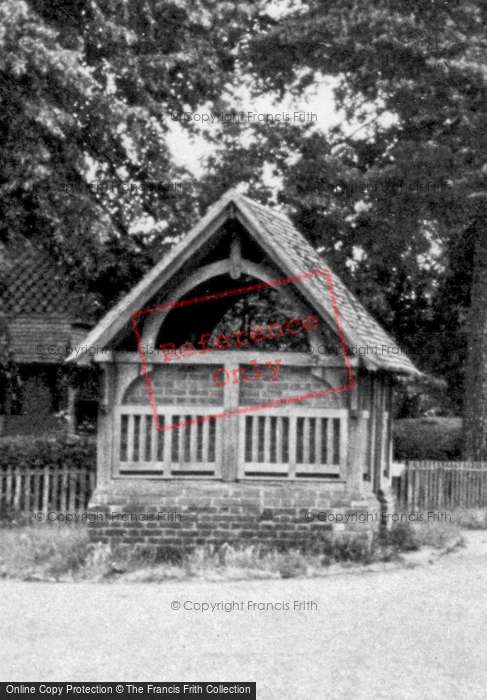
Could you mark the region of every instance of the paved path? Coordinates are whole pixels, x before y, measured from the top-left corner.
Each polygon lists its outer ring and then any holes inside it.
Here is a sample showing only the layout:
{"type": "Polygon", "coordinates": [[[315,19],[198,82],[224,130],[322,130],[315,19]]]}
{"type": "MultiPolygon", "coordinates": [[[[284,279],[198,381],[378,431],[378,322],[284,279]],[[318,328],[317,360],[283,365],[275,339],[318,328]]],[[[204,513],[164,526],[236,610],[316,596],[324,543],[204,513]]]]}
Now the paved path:
{"type": "Polygon", "coordinates": [[[158,584],[57,584],[2,581],[0,585],[0,680],[21,682],[32,681],[256,681],[258,700],[341,699],[438,700],[487,698],[487,533],[468,533],[470,548],[438,559],[420,568],[307,580],[301,579],[218,583],[198,582],[158,584]],[[171,609],[172,600],[185,604],[243,601],[245,610],[205,612],[171,609]],[[290,610],[248,610],[248,601],[290,604],[290,610]],[[317,609],[292,611],[295,601],[317,603],[317,609]]]}

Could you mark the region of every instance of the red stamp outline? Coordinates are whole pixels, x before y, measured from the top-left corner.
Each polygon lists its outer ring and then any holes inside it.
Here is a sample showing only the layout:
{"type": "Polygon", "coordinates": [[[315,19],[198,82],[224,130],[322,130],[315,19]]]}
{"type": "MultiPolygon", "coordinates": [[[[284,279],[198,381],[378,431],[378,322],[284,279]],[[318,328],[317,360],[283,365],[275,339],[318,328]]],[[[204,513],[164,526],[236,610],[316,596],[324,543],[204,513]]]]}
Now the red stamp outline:
{"type": "Polygon", "coordinates": [[[181,301],[167,303],[153,308],[138,311],[131,313],[131,319],[141,360],[150,403],[154,417],[156,431],[161,432],[231,416],[292,403],[355,389],[355,380],[347,348],[331,274],[329,269],[325,269],[247,286],[181,301]],[[192,305],[215,299],[232,296],[290,283],[323,275],[326,277],[336,324],[339,339],[347,372],[348,384],[339,387],[323,390],[294,397],[285,398],[253,406],[241,407],[218,414],[211,415],[160,427],[159,417],[141,334],[138,319],[156,312],[192,305]]]}

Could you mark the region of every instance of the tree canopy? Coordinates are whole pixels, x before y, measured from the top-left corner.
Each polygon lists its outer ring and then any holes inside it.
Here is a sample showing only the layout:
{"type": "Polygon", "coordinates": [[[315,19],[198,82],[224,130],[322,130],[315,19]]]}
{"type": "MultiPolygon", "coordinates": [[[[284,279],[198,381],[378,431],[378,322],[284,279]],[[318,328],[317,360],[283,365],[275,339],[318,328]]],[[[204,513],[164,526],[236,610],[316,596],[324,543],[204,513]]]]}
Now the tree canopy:
{"type": "Polygon", "coordinates": [[[293,7],[282,19],[251,38],[239,55],[243,72],[252,75],[255,94],[294,95],[296,99],[325,77],[332,76],[336,106],[344,115],[343,122],[324,133],[313,124],[254,124],[229,131],[215,160],[214,178],[223,178],[216,165],[223,161],[224,179],[249,181],[256,192],[264,163],[270,162],[282,183],[279,197],[299,228],[338,270],[352,288],[424,370],[448,378],[452,408],[460,409],[472,271],[473,230],[483,222],[483,198],[487,168],[485,157],[486,132],[486,4],[477,2],[386,2],[359,3],[349,0],[329,4],[313,0],[293,7]],[[250,146],[242,145],[241,132],[246,128],[255,132],[250,146]]]}
{"type": "MultiPolygon", "coordinates": [[[[235,44],[255,23],[253,6],[206,0],[79,0],[69,3],[40,0],[1,0],[0,5],[0,95],[1,110],[0,243],[28,237],[49,248],[65,262],[74,286],[85,292],[85,310],[102,312],[129,286],[176,235],[180,234],[198,213],[198,187],[173,185],[188,180],[188,171],[176,165],[167,143],[169,113],[208,104],[212,110],[222,109],[224,86],[233,70],[235,44]],[[157,248],[144,246],[134,232],[143,221],[153,222],[157,248]]],[[[184,121],[181,126],[190,133],[195,125],[184,121]]]]}
{"type": "MultiPolygon", "coordinates": [[[[487,357],[481,339],[468,334],[468,313],[473,297],[482,300],[482,275],[472,275],[482,259],[487,126],[485,3],[471,0],[376,0],[365,4],[353,0],[288,2],[277,5],[267,2],[219,2],[215,0],[77,0],[68,4],[43,0],[0,1],[0,97],[2,108],[0,242],[26,236],[48,246],[64,261],[90,312],[102,313],[225,190],[240,183],[264,203],[274,200],[274,190],[264,176],[266,168],[276,177],[279,204],[291,215],[295,224],[424,370],[447,378],[452,408],[460,410],[468,342],[487,357]],[[251,99],[281,100],[289,95],[305,109],[305,97],[317,84],[330,79],[337,108],[344,120],[326,131],[314,123],[232,122],[211,130],[184,119],[179,126],[189,134],[199,134],[212,145],[198,183],[175,161],[168,144],[170,112],[232,112],[242,85],[251,99]],[[153,222],[150,244],[135,232],[145,222],[153,222]],[[187,182],[179,191],[153,183],[187,182]]],[[[479,378],[471,368],[471,386],[479,378]]]]}

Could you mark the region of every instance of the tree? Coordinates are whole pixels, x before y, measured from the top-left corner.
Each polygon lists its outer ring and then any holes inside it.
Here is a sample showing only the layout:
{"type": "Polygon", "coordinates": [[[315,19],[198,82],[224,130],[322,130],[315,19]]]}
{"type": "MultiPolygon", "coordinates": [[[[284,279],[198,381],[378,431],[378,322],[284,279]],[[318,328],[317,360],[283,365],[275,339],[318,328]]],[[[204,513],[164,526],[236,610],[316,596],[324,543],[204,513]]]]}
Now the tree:
{"type": "MultiPolygon", "coordinates": [[[[487,6],[480,2],[388,0],[287,3],[280,18],[270,11],[272,3],[228,3],[215,0],[137,0],[77,0],[68,6],[43,0],[0,1],[0,20],[6,28],[0,39],[0,98],[3,107],[1,156],[4,166],[1,186],[0,240],[26,235],[50,246],[69,268],[73,286],[81,288],[90,308],[100,312],[113,302],[204,208],[231,185],[245,182],[251,195],[270,202],[273,189],[262,185],[262,174],[268,165],[282,182],[279,200],[301,230],[424,370],[446,376],[455,405],[463,376],[462,348],[467,345],[466,309],[471,297],[473,314],[481,307],[483,296],[482,254],[484,213],[478,199],[485,190],[487,125],[485,71],[487,6]],[[176,168],[167,145],[168,114],[185,110],[231,111],[231,88],[245,82],[253,96],[291,94],[297,101],[324,76],[334,81],[335,100],[345,120],[325,135],[311,123],[230,123],[206,138],[218,148],[207,160],[207,175],[180,193],[155,198],[148,184],[188,177],[184,169],[176,168]],[[145,216],[155,221],[155,248],[148,247],[132,232],[145,216]],[[91,188],[92,180],[131,183],[137,192],[91,188]],[[462,266],[477,260],[475,282],[462,266]],[[471,242],[472,255],[461,255],[463,241],[471,242]]],[[[475,364],[487,355],[482,349],[483,335],[475,332],[476,316],[470,326],[471,359],[466,384],[476,390],[487,370],[475,364]]],[[[482,391],[467,394],[471,413],[467,435],[487,430],[482,391]]],[[[466,456],[479,456],[483,450],[467,438],[466,456]]],[[[181,127],[196,134],[195,122],[183,122],[181,127]]]]}
{"type": "MultiPolygon", "coordinates": [[[[449,294],[450,310],[444,308],[445,279],[461,276],[468,282],[468,270],[454,270],[460,261],[458,246],[474,223],[481,242],[484,213],[479,213],[476,196],[486,190],[487,100],[485,66],[487,57],[485,31],[487,8],[484,3],[433,2],[426,0],[362,3],[343,0],[330,4],[312,0],[304,5],[293,5],[285,16],[249,39],[240,55],[242,71],[252,74],[255,95],[271,91],[279,97],[290,91],[298,100],[318,79],[332,75],[337,106],[345,115],[344,122],[324,136],[313,124],[261,124],[250,127],[255,134],[250,146],[243,146],[239,134],[229,134],[222,146],[226,152],[213,157],[213,178],[221,177],[222,167],[238,183],[239,173],[252,174],[252,188],[267,161],[283,182],[280,198],[302,232],[345,277],[348,283],[424,370],[448,377],[452,401],[457,404],[462,368],[461,349],[466,346],[465,304],[470,303],[470,293],[459,287],[457,298],[449,294]],[[448,357],[454,349],[459,360],[453,367],[448,357]]],[[[472,359],[466,385],[481,387],[480,377],[487,376],[487,352],[479,349],[480,336],[471,330],[471,335],[472,359]]],[[[472,407],[473,432],[487,433],[485,398],[480,392],[476,401],[468,387],[464,405],[472,407]]],[[[483,303],[484,276],[478,273],[472,291],[472,314],[483,303]]],[[[479,457],[480,452],[470,444],[467,431],[466,455],[479,457]]],[[[483,253],[476,254],[478,272],[483,253]]],[[[265,190],[261,199],[270,199],[265,190]]]]}
{"type": "MultiPolygon", "coordinates": [[[[197,109],[206,103],[214,112],[222,108],[224,87],[231,79],[236,41],[256,23],[252,4],[194,0],[76,0],[67,4],[61,0],[0,0],[0,98],[1,108],[0,243],[27,238],[49,248],[64,263],[74,289],[78,291],[86,312],[100,314],[115,301],[199,214],[197,184],[189,181],[188,170],[176,166],[167,143],[171,113],[197,109]],[[148,246],[134,233],[141,224],[151,221],[156,246],[148,246]],[[186,182],[180,189],[162,183],[186,182]]],[[[194,132],[194,123],[182,122],[181,127],[194,132]]]]}

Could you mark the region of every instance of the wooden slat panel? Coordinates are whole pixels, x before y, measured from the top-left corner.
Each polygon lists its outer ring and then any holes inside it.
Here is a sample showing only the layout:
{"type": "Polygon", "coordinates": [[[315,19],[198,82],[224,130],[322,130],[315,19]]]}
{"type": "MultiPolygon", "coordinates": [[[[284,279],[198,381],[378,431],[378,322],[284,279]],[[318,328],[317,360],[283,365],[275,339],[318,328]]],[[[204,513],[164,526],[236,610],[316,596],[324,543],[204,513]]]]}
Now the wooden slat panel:
{"type": "MultiPolygon", "coordinates": [[[[171,445],[170,456],[170,464],[179,464],[180,458],[180,428],[178,427],[172,429],[167,432],[168,438],[171,445]]],[[[176,425],[179,421],[179,414],[173,414],[170,418],[169,425],[176,425]]]]}
{"type": "Polygon", "coordinates": [[[127,434],[127,462],[133,463],[134,459],[134,414],[128,415],[127,434]]]}
{"type": "Polygon", "coordinates": [[[156,431],[157,437],[154,443],[155,453],[155,461],[162,462],[166,463],[164,448],[168,441],[167,437],[167,433],[163,430],[165,423],[165,415],[158,415],[159,426],[160,430],[156,431]]]}
{"type": "Polygon", "coordinates": [[[69,506],[68,508],[70,512],[76,512],[76,494],[78,482],[78,473],[71,473],[69,476],[69,506]]]}
{"type": "Polygon", "coordinates": [[[276,463],[281,464],[285,462],[284,453],[284,446],[285,448],[284,439],[284,419],[281,417],[276,417],[276,463]]]}
{"type": "Polygon", "coordinates": [[[322,464],[322,430],[323,426],[321,417],[316,419],[315,436],[315,462],[318,466],[322,464]]]}
{"type": "Polygon", "coordinates": [[[209,454],[210,448],[210,433],[209,422],[202,423],[203,430],[202,453],[202,461],[203,463],[208,461],[209,454]]]}
{"type": "Polygon", "coordinates": [[[63,511],[67,510],[67,499],[68,477],[68,472],[66,468],[67,467],[63,467],[61,471],[61,482],[60,497],[60,501],[59,510],[63,511]]]}
{"type": "Polygon", "coordinates": [[[327,465],[331,466],[333,464],[334,446],[334,428],[333,419],[329,418],[327,422],[327,465]]]}
{"type": "Polygon", "coordinates": [[[290,478],[294,478],[296,471],[296,459],[297,445],[296,428],[297,420],[295,416],[291,416],[289,420],[289,462],[288,473],[290,478]]]}
{"type": "Polygon", "coordinates": [[[133,450],[132,460],[135,462],[142,462],[141,443],[142,417],[139,413],[133,416],[133,426],[134,430],[133,435],[133,450]]]}
{"type": "MultiPolygon", "coordinates": [[[[174,431],[170,430],[168,431],[164,431],[164,463],[166,466],[166,471],[165,473],[167,477],[170,472],[170,467],[172,460],[172,443],[174,431]]],[[[172,422],[172,415],[168,415],[164,417],[166,421],[165,425],[170,425],[172,422]]]]}
{"type": "MultiPolygon", "coordinates": [[[[148,416],[143,416],[143,414],[140,418],[139,443],[139,461],[143,463],[147,461],[146,459],[147,439],[148,435],[146,418],[151,418],[148,416]]],[[[149,436],[150,434],[150,424],[149,426],[149,436]]]]}
{"type": "Polygon", "coordinates": [[[13,472],[13,468],[8,466],[6,473],[5,499],[6,504],[7,508],[10,508],[12,504],[12,500],[13,478],[14,480],[13,472]]]}
{"type": "Polygon", "coordinates": [[[49,469],[44,469],[43,480],[43,490],[42,505],[41,510],[47,511],[49,508],[49,495],[50,479],[51,473],[49,469]]]}
{"type": "Polygon", "coordinates": [[[32,486],[32,469],[25,472],[24,480],[23,495],[23,502],[21,506],[24,512],[28,512],[30,509],[30,505],[32,486]]]}
{"type": "Polygon", "coordinates": [[[158,461],[158,445],[159,435],[163,433],[158,433],[156,426],[156,422],[152,415],[149,417],[150,423],[150,462],[154,463],[158,461]]]}
{"type": "Polygon", "coordinates": [[[310,418],[306,417],[303,422],[303,464],[306,465],[310,463],[310,452],[309,448],[310,432],[310,428],[309,424],[310,418]]]}
{"type": "Polygon", "coordinates": [[[20,510],[20,501],[22,494],[22,483],[23,479],[20,471],[17,471],[15,478],[15,487],[14,506],[15,510],[20,510]]]}
{"type": "Polygon", "coordinates": [[[222,459],[223,451],[221,426],[220,426],[218,421],[211,420],[208,424],[209,438],[209,447],[208,456],[206,461],[213,464],[217,462],[220,463],[222,459]]]}
{"type": "Polygon", "coordinates": [[[259,425],[258,416],[254,415],[252,418],[252,427],[251,450],[251,462],[255,464],[259,462],[259,425]]]}
{"type": "Polygon", "coordinates": [[[194,466],[195,469],[198,463],[197,460],[198,435],[198,424],[188,426],[187,430],[190,430],[190,451],[189,460],[194,466]]]}
{"type": "Polygon", "coordinates": [[[40,502],[41,496],[41,469],[37,468],[32,470],[32,491],[30,501],[28,507],[28,511],[35,511],[41,508],[40,502]]]}
{"type": "MultiPolygon", "coordinates": [[[[347,412],[343,410],[303,409],[304,416],[300,415],[301,411],[296,415],[290,417],[288,408],[285,416],[283,411],[276,410],[277,416],[272,413],[266,415],[266,423],[263,431],[264,439],[264,461],[258,461],[262,456],[262,449],[258,450],[256,446],[252,445],[252,460],[245,463],[244,474],[259,474],[272,473],[284,476],[284,469],[276,469],[276,465],[286,466],[284,450],[286,430],[284,420],[289,427],[288,474],[288,478],[317,477],[329,474],[335,478],[340,474],[340,465],[335,465],[331,468],[330,459],[326,460],[328,464],[322,464],[322,456],[321,433],[328,442],[327,447],[333,456],[333,447],[332,419],[337,420],[336,440],[341,462],[345,462],[346,454],[347,426],[347,412]],[[269,448],[269,439],[273,434],[271,419],[277,420],[275,427],[276,450],[269,448]],[[329,434],[325,435],[326,424],[320,421],[327,420],[330,427],[329,434]],[[261,464],[267,465],[261,470],[261,464]],[[274,469],[268,466],[274,464],[274,469]],[[300,462],[296,462],[299,456],[300,462]]],[[[262,431],[256,431],[255,416],[242,416],[242,432],[245,425],[246,437],[251,433],[255,444],[256,435],[261,435],[262,431]]],[[[246,449],[247,460],[251,449],[246,449]]]]}
{"type": "Polygon", "coordinates": [[[263,455],[264,463],[272,463],[271,460],[271,417],[268,415],[263,416],[264,420],[264,446],[263,455]]]}

